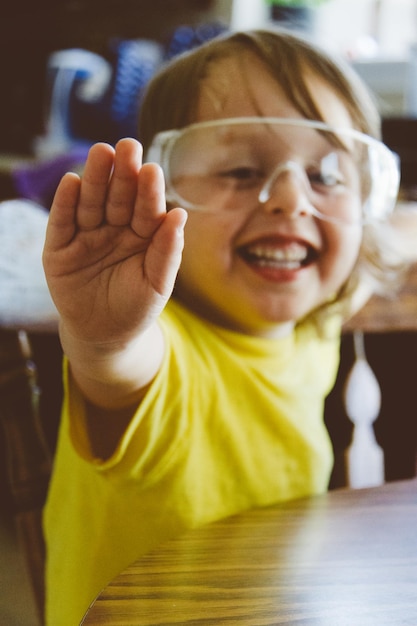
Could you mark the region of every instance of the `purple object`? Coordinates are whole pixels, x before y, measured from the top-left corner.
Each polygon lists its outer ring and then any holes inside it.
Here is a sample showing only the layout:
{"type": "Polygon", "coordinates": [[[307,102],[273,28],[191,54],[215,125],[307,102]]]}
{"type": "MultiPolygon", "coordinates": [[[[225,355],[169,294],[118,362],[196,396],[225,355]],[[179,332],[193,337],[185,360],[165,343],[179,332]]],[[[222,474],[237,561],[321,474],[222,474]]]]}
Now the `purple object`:
{"type": "Polygon", "coordinates": [[[64,174],[69,171],[79,171],[84,164],[91,144],[83,144],[70,149],[67,153],[57,155],[46,160],[43,160],[30,165],[19,166],[12,173],[12,178],[15,189],[19,197],[33,200],[46,208],[50,207],[57,185],[64,174]]]}

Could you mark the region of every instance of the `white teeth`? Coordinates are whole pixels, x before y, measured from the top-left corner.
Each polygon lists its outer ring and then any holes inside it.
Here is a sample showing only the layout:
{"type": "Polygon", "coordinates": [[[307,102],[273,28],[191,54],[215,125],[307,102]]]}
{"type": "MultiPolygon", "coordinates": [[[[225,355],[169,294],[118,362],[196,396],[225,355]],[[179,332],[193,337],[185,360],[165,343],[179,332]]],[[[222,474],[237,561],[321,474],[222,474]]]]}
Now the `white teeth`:
{"type": "Polygon", "coordinates": [[[292,269],[299,267],[302,262],[306,259],[308,252],[307,247],[295,242],[281,247],[272,246],[264,244],[258,244],[248,248],[247,251],[251,257],[256,257],[258,263],[262,265],[274,264],[274,265],[278,264],[287,268],[292,269]]]}

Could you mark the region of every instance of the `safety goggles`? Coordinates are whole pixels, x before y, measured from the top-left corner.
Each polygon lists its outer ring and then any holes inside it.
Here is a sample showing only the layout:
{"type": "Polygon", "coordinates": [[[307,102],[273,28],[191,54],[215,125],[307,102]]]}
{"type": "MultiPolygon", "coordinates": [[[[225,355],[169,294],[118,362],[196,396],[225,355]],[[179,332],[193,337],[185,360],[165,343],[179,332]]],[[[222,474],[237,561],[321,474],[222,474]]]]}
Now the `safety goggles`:
{"type": "Polygon", "coordinates": [[[322,122],[303,119],[256,117],[242,117],[196,123],[179,130],[164,131],[156,135],[147,154],[147,161],[160,163],[165,175],[167,200],[188,210],[201,210],[213,212],[249,209],[278,199],[282,181],[291,177],[306,198],[303,210],[321,219],[341,224],[364,223],[385,219],[394,209],[400,181],[398,158],[383,143],[354,129],[332,127],[322,122]]]}

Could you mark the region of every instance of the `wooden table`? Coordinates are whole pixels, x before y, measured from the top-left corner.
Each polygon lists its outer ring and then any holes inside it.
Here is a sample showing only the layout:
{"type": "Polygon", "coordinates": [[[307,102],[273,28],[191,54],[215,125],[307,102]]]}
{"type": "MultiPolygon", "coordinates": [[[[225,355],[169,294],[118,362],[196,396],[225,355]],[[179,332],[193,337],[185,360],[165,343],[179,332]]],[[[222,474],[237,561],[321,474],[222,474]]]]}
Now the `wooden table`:
{"type": "Polygon", "coordinates": [[[156,550],[134,563],[112,581],[92,605],[83,622],[83,626],[144,626],[176,624],[232,625],[241,624],[256,626],[278,624],[316,626],[393,626],[417,624],[417,478],[370,489],[333,491],[325,495],[252,511],[205,526],[163,544],[156,550]]]}

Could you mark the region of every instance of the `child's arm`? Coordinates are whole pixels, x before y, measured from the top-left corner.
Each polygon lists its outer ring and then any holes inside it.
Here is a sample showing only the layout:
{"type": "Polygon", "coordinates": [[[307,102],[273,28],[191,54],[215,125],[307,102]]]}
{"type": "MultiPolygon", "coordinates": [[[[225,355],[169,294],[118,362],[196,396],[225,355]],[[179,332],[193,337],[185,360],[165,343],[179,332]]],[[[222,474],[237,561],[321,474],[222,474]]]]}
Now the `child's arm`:
{"type": "Polygon", "coordinates": [[[134,139],[124,139],[118,143],[115,150],[107,144],[96,144],[90,151],[82,178],[70,173],[64,176],[57,190],[51,210],[43,256],[44,267],[50,292],[60,315],[60,329],[62,345],[70,363],[71,375],[88,401],[107,412],[132,407],[140,401],[144,389],[159,370],[164,351],[163,335],[156,321],[171,294],[181,258],[185,212],[176,208],[166,214],[163,176],[158,166],[149,164],[141,165],[141,146],[134,139]]]}

